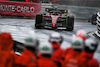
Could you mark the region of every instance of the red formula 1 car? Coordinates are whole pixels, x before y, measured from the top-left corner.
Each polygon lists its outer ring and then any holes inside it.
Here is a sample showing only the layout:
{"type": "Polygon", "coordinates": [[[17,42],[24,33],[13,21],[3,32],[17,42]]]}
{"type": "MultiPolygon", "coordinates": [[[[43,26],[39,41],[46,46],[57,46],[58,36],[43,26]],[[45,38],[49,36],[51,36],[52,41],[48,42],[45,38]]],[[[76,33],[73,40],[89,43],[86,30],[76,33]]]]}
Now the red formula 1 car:
{"type": "Polygon", "coordinates": [[[74,16],[68,16],[67,14],[67,10],[53,10],[47,9],[45,10],[49,13],[40,13],[36,15],[35,27],[38,28],[50,27],[54,29],[57,29],[59,27],[65,27],[66,30],[72,31],[74,28],[74,16]]]}

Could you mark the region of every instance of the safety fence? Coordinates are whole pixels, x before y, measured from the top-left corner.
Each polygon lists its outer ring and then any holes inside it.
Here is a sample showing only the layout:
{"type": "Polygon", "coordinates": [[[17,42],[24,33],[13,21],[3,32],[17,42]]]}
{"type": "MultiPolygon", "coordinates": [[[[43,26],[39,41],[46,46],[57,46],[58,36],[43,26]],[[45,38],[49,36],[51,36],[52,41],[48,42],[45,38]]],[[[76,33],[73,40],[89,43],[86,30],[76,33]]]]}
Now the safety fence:
{"type": "Polygon", "coordinates": [[[100,9],[100,7],[90,7],[82,6],[78,6],[66,5],[62,5],[54,4],[53,7],[56,6],[58,6],[58,9],[65,9],[66,10],[67,9],[69,13],[74,15],[77,19],[88,19],[92,17],[92,15],[97,13],[100,9]]]}
{"type": "Polygon", "coordinates": [[[85,6],[92,7],[100,7],[100,0],[59,0],[59,4],[66,5],[81,6],[85,6]]]}
{"type": "Polygon", "coordinates": [[[39,3],[41,1],[39,0],[0,0],[1,1],[14,1],[25,2],[32,2],[39,3]]]}

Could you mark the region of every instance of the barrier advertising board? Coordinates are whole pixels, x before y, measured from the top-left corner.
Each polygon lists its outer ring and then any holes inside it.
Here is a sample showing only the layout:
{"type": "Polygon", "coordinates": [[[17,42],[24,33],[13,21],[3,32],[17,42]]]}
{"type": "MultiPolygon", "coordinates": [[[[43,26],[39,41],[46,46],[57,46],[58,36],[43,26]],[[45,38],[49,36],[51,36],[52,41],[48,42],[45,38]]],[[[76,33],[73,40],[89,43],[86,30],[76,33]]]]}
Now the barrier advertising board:
{"type": "Polygon", "coordinates": [[[41,4],[39,3],[28,2],[24,2],[10,1],[0,1],[0,15],[5,15],[18,16],[26,16],[35,17],[37,13],[41,12],[41,4]]]}

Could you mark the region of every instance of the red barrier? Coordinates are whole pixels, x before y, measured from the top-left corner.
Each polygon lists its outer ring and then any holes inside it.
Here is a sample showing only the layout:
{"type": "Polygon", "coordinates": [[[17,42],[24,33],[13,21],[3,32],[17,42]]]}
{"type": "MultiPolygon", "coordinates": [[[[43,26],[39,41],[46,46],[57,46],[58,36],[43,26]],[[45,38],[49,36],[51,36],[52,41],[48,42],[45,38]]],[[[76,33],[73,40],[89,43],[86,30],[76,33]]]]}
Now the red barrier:
{"type": "Polygon", "coordinates": [[[1,1],[12,1],[10,0],[0,0],[1,1]]]}
{"type": "Polygon", "coordinates": [[[41,4],[39,3],[26,2],[22,2],[10,1],[0,1],[0,15],[6,15],[19,16],[28,16],[35,17],[37,13],[41,12],[41,4]]]}

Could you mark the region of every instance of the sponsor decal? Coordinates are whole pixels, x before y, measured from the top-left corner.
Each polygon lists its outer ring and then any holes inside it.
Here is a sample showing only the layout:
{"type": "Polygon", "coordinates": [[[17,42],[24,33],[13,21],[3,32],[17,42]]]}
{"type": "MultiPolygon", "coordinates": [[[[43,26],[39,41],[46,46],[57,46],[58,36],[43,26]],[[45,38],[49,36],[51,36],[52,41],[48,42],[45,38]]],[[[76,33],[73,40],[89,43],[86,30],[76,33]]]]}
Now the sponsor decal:
{"type": "Polygon", "coordinates": [[[36,10],[35,9],[34,7],[22,6],[9,5],[0,5],[0,11],[9,11],[16,12],[14,11],[21,12],[27,12],[32,13],[36,10]]]}
{"type": "Polygon", "coordinates": [[[41,4],[39,3],[30,2],[26,2],[12,1],[0,1],[0,15],[7,15],[20,16],[26,16],[35,17],[37,13],[41,12],[41,4]]]}

